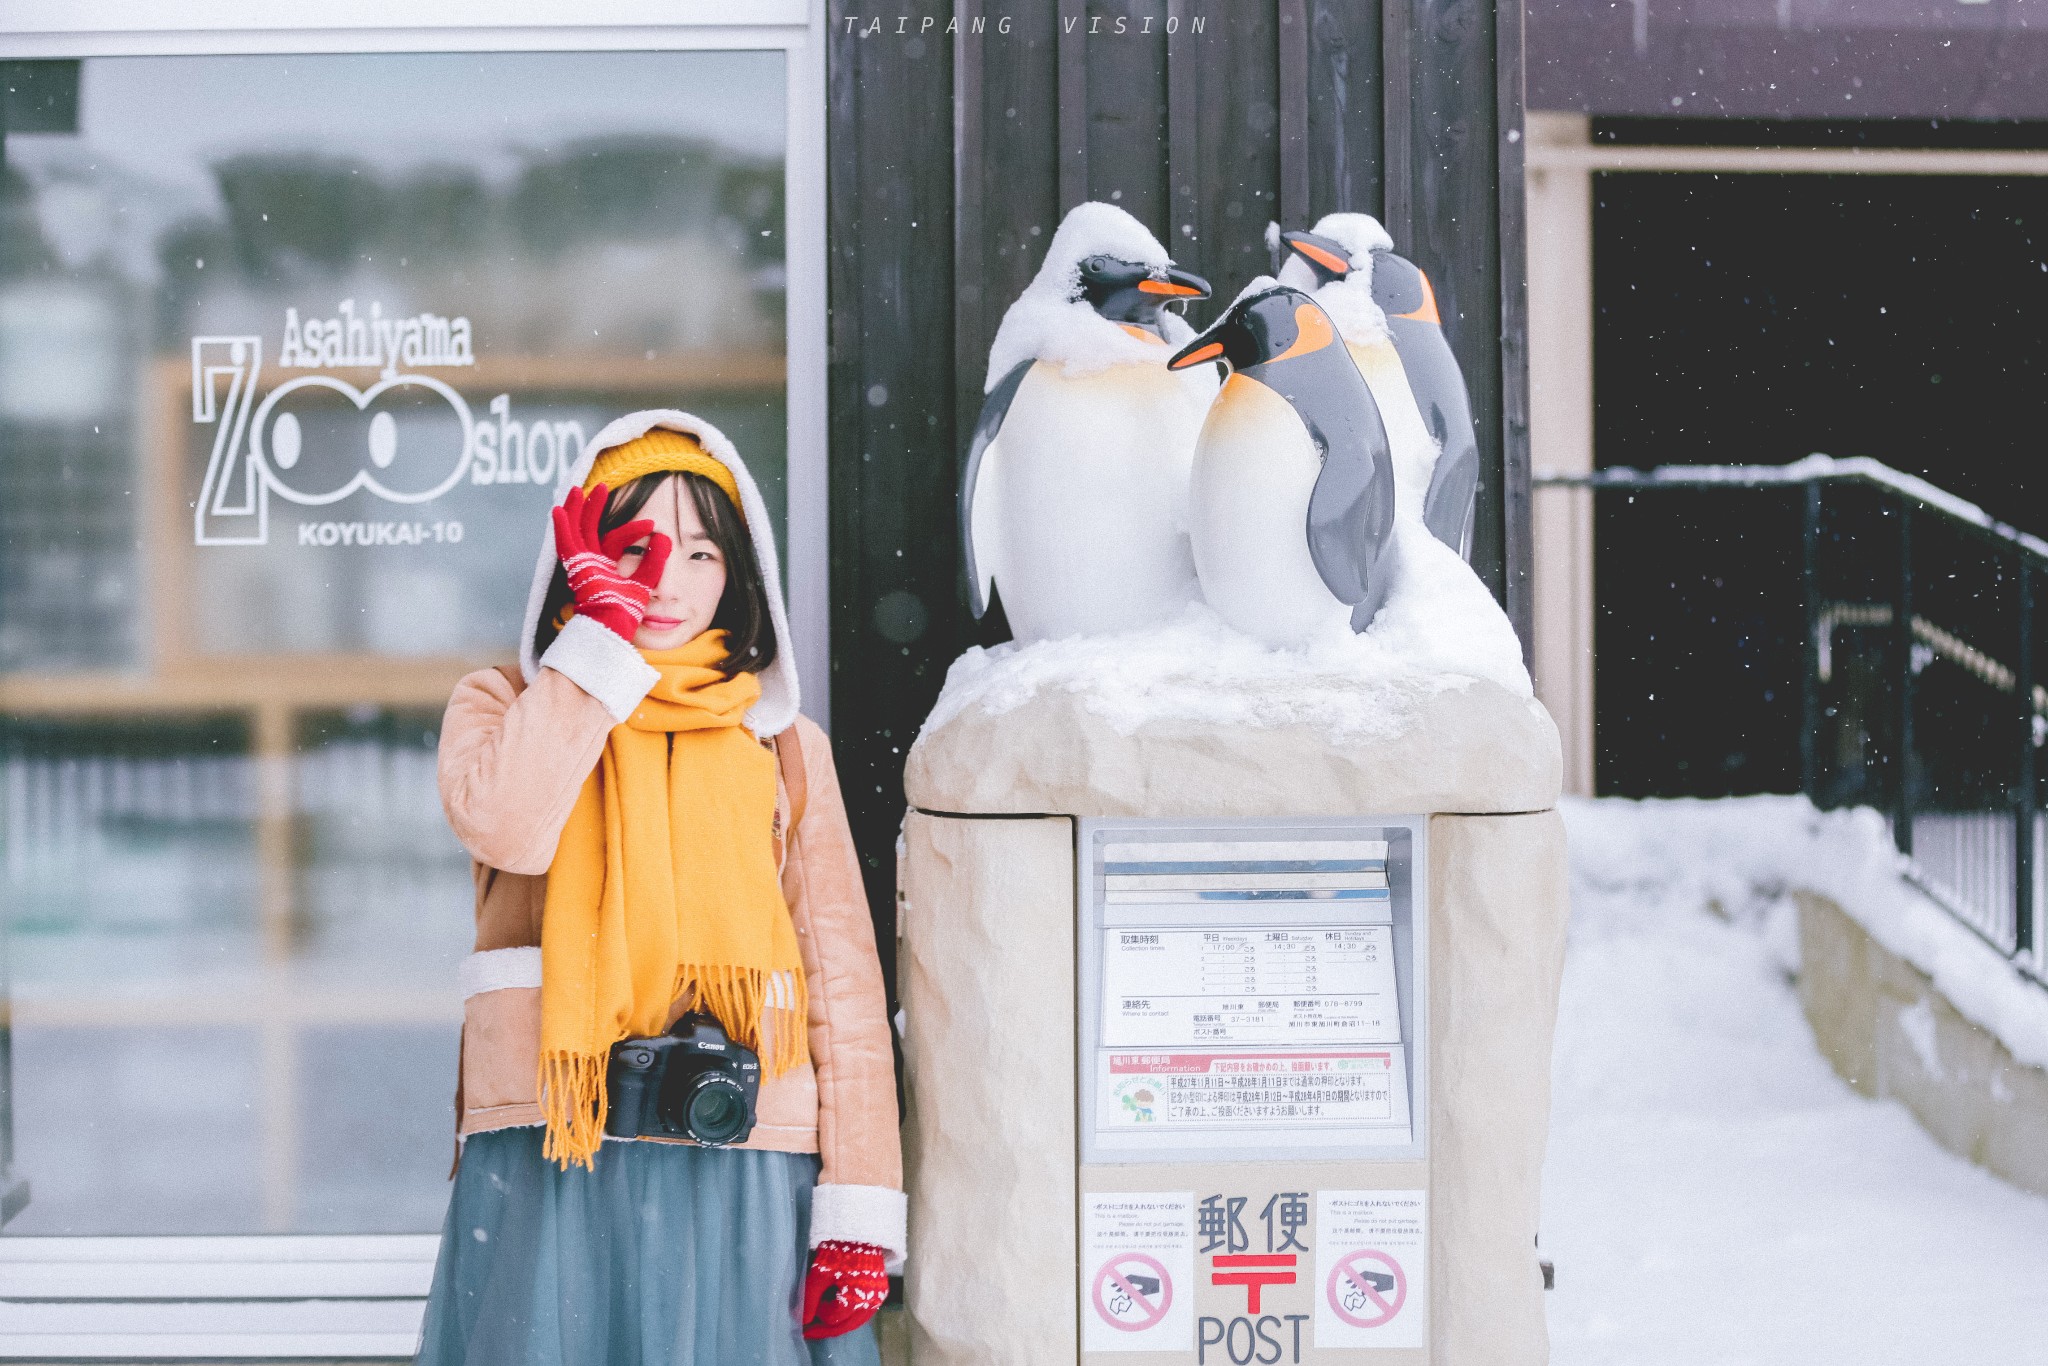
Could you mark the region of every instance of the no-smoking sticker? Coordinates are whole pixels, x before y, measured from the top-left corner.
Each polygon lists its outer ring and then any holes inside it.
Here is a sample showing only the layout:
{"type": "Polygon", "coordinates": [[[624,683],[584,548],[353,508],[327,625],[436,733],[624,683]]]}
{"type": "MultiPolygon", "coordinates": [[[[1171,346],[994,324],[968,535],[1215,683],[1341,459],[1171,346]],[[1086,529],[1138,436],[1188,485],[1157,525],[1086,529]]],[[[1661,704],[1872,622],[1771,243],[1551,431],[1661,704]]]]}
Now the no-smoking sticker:
{"type": "Polygon", "coordinates": [[[1427,1282],[1426,1190],[1319,1191],[1316,1227],[1318,1297],[1315,1306],[1315,1341],[1318,1348],[1417,1347],[1427,1345],[1427,1282]]]}
{"type": "Polygon", "coordinates": [[[1155,1258],[1139,1253],[1122,1253],[1112,1257],[1103,1265],[1095,1277],[1092,1297],[1095,1310],[1113,1328],[1126,1332],[1139,1332],[1155,1327],[1165,1320],[1173,1299],[1173,1281],[1165,1266],[1155,1258]]]}
{"type": "Polygon", "coordinates": [[[1363,1249],[1340,1258],[1329,1274],[1326,1289],[1330,1308],[1344,1322],[1358,1328],[1376,1328],[1392,1320],[1399,1312],[1406,1299],[1408,1282],[1399,1262],[1390,1254],[1374,1249],[1363,1249]]]}
{"type": "Polygon", "coordinates": [[[1194,1348],[1194,1318],[1190,1303],[1194,1278],[1194,1196],[1186,1192],[1087,1192],[1083,1198],[1083,1253],[1080,1290],[1083,1301],[1083,1348],[1090,1352],[1188,1352],[1194,1348]]]}

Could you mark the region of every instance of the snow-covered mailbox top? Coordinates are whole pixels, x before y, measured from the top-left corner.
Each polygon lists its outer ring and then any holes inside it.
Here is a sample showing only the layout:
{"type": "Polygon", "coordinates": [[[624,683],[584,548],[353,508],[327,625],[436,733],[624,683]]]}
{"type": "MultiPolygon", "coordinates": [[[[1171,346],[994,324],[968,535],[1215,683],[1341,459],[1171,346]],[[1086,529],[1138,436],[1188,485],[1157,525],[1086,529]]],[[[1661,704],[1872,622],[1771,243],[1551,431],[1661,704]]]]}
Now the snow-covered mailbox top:
{"type": "Polygon", "coordinates": [[[907,758],[906,791],[914,809],[967,814],[1055,813],[1073,816],[1220,817],[1381,813],[1506,813],[1550,810],[1561,792],[1561,754],[1555,725],[1534,696],[1511,626],[1477,578],[1452,552],[1414,527],[1397,530],[1400,582],[1366,634],[1339,635],[1300,651],[1275,651],[1229,629],[1199,605],[1173,626],[1152,631],[970,651],[953,665],[944,691],[907,758]]]}
{"type": "Polygon", "coordinates": [[[945,691],[908,758],[900,924],[912,1198],[909,1303],[916,1363],[1170,1361],[1537,1363],[1546,1358],[1535,1220],[1564,906],[1559,737],[1532,692],[1509,624],[1468,567],[1418,527],[1396,529],[1395,587],[1368,630],[1284,652],[1250,641],[1198,604],[1164,628],[971,651],[953,666],[945,691]],[[1152,836],[1214,863],[1161,867],[1344,869],[1363,875],[1281,874],[1279,886],[1392,886],[1393,908],[1344,914],[1330,902],[1291,913],[1245,901],[1126,943],[1133,907],[1102,906],[1136,839],[1152,836]],[[1408,1144],[1316,1152],[1275,1126],[1271,1153],[1247,1149],[1243,1124],[1206,1157],[1163,1107],[1322,1104],[1361,1114],[1357,1039],[1382,1039],[1398,1090],[1389,1115],[1408,1144]],[[1209,973],[1225,949],[1242,957],[1249,999],[1206,1033],[1239,1052],[1164,1047],[1137,1069],[1206,1070],[1199,1082],[1125,1084],[1108,1017],[1127,1022],[1155,1002],[1122,1000],[1134,971],[1209,973]],[[1257,973],[1320,951],[1323,1000],[1287,998],[1257,973]],[[1161,1155],[1098,1142],[1107,1108],[1136,1135],[1157,1117],[1161,1155]],[[1347,1015],[1327,993],[1338,962],[1367,1007],[1347,1015]],[[1369,998],[1399,978],[1399,1026],[1369,998]],[[1237,1020],[1286,1042],[1262,1054],[1237,1020]],[[1203,821],[1246,846],[1201,845],[1203,821]],[[1315,1028],[1347,1045],[1317,1051],[1315,1028]]]}

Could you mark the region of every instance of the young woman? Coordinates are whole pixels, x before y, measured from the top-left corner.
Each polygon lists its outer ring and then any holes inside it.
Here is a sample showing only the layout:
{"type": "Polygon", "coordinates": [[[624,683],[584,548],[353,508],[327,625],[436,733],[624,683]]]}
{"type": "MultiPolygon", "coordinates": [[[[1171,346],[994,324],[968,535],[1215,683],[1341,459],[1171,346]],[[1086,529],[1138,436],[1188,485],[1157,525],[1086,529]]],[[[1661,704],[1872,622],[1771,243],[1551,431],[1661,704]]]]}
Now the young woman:
{"type": "MultiPolygon", "coordinates": [[[[447,818],[476,861],[477,947],[462,969],[466,1003],[457,1105],[461,1151],[418,1357],[423,1366],[860,1366],[878,1361],[869,1321],[906,1249],[891,1045],[871,924],[826,737],[797,711],[798,693],[767,510],[729,440],[685,412],[655,410],[619,419],[591,442],[546,533],[523,632],[521,670],[481,670],[459,683],[444,719],[438,771],[447,818]],[[711,1023],[760,1062],[754,1125],[744,1140],[718,1147],[632,1127],[643,1111],[613,1055],[642,1061],[677,1022],[711,1023]]],[[[713,1118],[741,1119],[729,1087],[711,1097],[713,1118]]]]}

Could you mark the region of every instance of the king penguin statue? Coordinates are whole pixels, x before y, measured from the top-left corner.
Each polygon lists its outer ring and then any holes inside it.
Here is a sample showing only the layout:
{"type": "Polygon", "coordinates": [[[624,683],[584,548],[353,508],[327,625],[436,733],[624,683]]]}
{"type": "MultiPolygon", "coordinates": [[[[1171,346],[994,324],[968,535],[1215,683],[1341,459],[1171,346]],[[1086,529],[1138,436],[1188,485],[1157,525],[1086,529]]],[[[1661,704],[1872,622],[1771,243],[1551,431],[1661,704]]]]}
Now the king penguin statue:
{"type": "Polygon", "coordinates": [[[1176,268],[1162,245],[1133,216],[1108,203],[1081,203],[1056,230],[1037,276],[1005,314],[991,349],[984,403],[965,461],[960,506],[970,597],[977,618],[998,594],[1014,638],[1026,641],[1125,631],[1168,620],[1200,597],[1188,535],[1187,491],[1197,435],[1218,384],[1209,366],[1193,372],[1168,370],[1167,359],[1194,331],[1172,309],[1211,293],[1205,280],[1176,268]]]}
{"type": "Polygon", "coordinates": [[[1394,525],[1396,493],[1392,446],[1373,394],[1346,349],[1329,314],[1307,294],[1266,276],[1253,280],[1220,318],[1168,362],[1176,370],[1218,362],[1230,371],[1199,432],[1190,493],[1191,542],[1202,591],[1210,606],[1235,628],[1277,647],[1298,647],[1347,628],[1363,630],[1387,593],[1387,573],[1381,561],[1394,525]]]}
{"type": "Polygon", "coordinates": [[[1469,562],[1479,466],[1476,433],[1463,376],[1442,327],[1435,292],[1424,271],[1394,252],[1392,239],[1378,221],[1363,213],[1333,213],[1319,220],[1312,231],[1269,231],[1269,243],[1286,251],[1277,279],[1311,294],[1331,316],[1379,406],[1391,440],[1400,511],[1421,517],[1428,530],[1469,562]]]}

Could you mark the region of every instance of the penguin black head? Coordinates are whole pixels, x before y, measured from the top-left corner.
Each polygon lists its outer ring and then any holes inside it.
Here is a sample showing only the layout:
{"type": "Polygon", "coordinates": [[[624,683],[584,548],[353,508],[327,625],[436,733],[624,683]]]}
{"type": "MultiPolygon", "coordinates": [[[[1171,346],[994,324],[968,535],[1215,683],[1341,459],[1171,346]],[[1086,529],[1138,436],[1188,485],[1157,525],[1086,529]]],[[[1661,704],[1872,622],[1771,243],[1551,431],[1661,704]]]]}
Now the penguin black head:
{"type": "MultiPolygon", "coordinates": [[[[1371,284],[1374,301],[1389,317],[1441,325],[1432,287],[1424,271],[1390,249],[1380,248],[1370,252],[1371,284]]],[[[1346,278],[1355,271],[1349,251],[1333,238],[1295,229],[1279,234],[1286,248],[1313,272],[1317,286],[1346,278]]]]}
{"type": "Polygon", "coordinates": [[[1083,258],[1079,267],[1079,296],[1107,321],[1135,325],[1162,336],[1158,317],[1163,306],[1210,297],[1211,288],[1205,279],[1170,266],[1161,268],[1100,253],[1083,258]]]}
{"type": "Polygon", "coordinates": [[[1425,273],[1411,262],[1391,251],[1373,253],[1371,284],[1374,301],[1389,317],[1440,325],[1441,321],[1433,289],[1425,273]]]}
{"type": "Polygon", "coordinates": [[[1226,313],[1169,359],[1167,368],[1177,370],[1212,361],[1220,361],[1234,372],[1301,359],[1326,351],[1337,341],[1337,331],[1326,313],[1307,294],[1283,284],[1236,301],[1226,313]]]}
{"type": "Polygon", "coordinates": [[[1303,230],[1292,230],[1281,233],[1281,240],[1290,251],[1313,271],[1318,286],[1348,277],[1354,269],[1347,249],[1334,239],[1303,230]]]}
{"type": "Polygon", "coordinates": [[[1385,582],[1376,565],[1391,533],[1395,498],[1391,444],[1372,393],[1324,309],[1300,289],[1276,283],[1235,301],[1222,317],[1168,360],[1170,370],[1220,360],[1232,373],[1215,402],[1222,405],[1268,389],[1286,402],[1305,430],[1323,465],[1308,499],[1306,534],[1311,557],[1326,588],[1340,601],[1360,607],[1359,622],[1369,621],[1385,582]]]}

